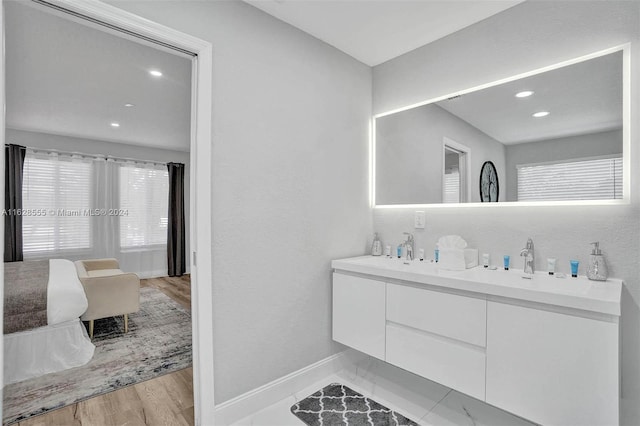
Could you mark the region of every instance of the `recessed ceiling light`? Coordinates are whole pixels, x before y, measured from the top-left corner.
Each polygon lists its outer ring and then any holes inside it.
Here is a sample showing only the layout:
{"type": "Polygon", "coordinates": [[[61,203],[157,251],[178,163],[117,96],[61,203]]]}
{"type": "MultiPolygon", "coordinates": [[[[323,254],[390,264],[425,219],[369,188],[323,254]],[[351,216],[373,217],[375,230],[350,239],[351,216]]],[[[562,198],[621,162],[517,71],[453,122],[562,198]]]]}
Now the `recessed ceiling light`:
{"type": "Polygon", "coordinates": [[[123,105],[126,107],[134,107],[135,105],[131,103],[127,103],[123,105]]]}
{"type": "Polygon", "coordinates": [[[120,125],[118,122],[113,122],[109,124],[111,125],[111,126],[116,128],[121,126],[120,125]]]}
{"type": "Polygon", "coordinates": [[[544,117],[550,114],[548,111],[541,111],[533,114],[533,117],[539,118],[544,117]]]}
{"type": "Polygon", "coordinates": [[[157,70],[151,70],[150,69],[149,74],[155,77],[161,77],[163,75],[161,71],[157,70]]]}
{"type": "Polygon", "coordinates": [[[534,94],[534,92],[532,91],[520,91],[522,92],[518,92],[515,96],[519,98],[523,98],[528,97],[534,94]]]}

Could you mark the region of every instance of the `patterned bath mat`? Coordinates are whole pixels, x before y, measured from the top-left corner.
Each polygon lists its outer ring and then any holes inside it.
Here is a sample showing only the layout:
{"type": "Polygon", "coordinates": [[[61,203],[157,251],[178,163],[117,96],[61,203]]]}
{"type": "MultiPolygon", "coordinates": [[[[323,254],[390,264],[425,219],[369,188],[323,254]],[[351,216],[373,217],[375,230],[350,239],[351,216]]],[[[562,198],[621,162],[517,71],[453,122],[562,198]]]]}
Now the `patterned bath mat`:
{"type": "Polygon", "coordinates": [[[3,424],[10,424],[108,392],[191,366],[192,360],[191,319],[190,312],[154,288],[140,288],[140,311],[129,315],[129,333],[123,333],[123,316],[95,321],[94,342],[96,347],[94,355],[90,362],[83,366],[8,385],[3,390],[3,424]]]}
{"type": "Polygon", "coordinates": [[[378,403],[339,383],[333,383],[292,406],[291,412],[309,426],[414,426],[418,426],[416,423],[378,403]]]}

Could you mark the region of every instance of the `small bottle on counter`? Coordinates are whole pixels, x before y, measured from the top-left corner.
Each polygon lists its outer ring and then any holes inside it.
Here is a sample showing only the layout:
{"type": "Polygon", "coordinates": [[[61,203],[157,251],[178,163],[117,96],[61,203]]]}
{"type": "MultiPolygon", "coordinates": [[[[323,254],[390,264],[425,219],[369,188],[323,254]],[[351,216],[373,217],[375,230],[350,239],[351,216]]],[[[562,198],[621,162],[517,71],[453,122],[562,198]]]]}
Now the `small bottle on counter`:
{"type": "Polygon", "coordinates": [[[571,274],[572,277],[574,278],[578,276],[579,261],[577,260],[570,260],[571,274]]]}
{"type": "Polygon", "coordinates": [[[378,233],[376,233],[375,232],[371,250],[371,254],[374,256],[378,256],[382,255],[382,244],[379,238],[378,237],[378,233]]]}

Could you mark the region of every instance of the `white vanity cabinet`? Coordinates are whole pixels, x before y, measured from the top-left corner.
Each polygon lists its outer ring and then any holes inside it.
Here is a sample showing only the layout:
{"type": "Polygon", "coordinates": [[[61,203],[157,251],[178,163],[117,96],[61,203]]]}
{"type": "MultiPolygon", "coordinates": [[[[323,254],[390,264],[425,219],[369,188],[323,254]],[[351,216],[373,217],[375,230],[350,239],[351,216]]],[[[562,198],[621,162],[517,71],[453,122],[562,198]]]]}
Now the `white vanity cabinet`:
{"type": "Polygon", "coordinates": [[[488,305],[487,330],[487,375],[486,402],[544,425],[618,425],[618,338],[619,334],[617,321],[605,317],[595,318],[579,313],[558,312],[489,301],[488,305]]]}
{"type": "Polygon", "coordinates": [[[334,340],[382,360],[385,358],[385,283],[382,281],[370,279],[339,273],[333,273],[333,312],[332,331],[334,340]]]}
{"type": "Polygon", "coordinates": [[[387,283],[386,317],[386,361],[397,366],[473,396],[484,400],[485,392],[486,300],[409,286],[387,283]]]}
{"type": "Polygon", "coordinates": [[[619,324],[622,281],[613,279],[603,282],[593,282],[583,278],[559,280],[541,273],[525,281],[514,271],[493,271],[476,268],[458,273],[440,272],[434,264],[406,263],[392,259],[364,257],[333,261],[333,339],[404,369],[457,390],[532,421],[545,425],[617,425],[619,420],[619,324]]]}

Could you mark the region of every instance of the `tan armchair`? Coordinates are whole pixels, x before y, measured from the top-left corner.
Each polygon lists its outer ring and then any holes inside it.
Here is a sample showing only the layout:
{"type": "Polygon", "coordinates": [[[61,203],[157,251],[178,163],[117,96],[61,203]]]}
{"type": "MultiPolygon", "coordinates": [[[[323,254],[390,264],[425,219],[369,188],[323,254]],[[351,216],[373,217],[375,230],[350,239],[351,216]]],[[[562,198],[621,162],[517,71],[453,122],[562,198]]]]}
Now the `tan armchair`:
{"type": "Polygon", "coordinates": [[[75,263],[78,276],[84,288],[88,302],[88,307],[85,313],[81,316],[81,320],[89,322],[89,334],[93,339],[94,325],[94,320],[120,315],[124,315],[124,322],[125,334],[128,330],[128,314],[139,311],[140,280],[135,273],[125,273],[120,269],[117,259],[94,259],[77,261],[75,263]]]}

